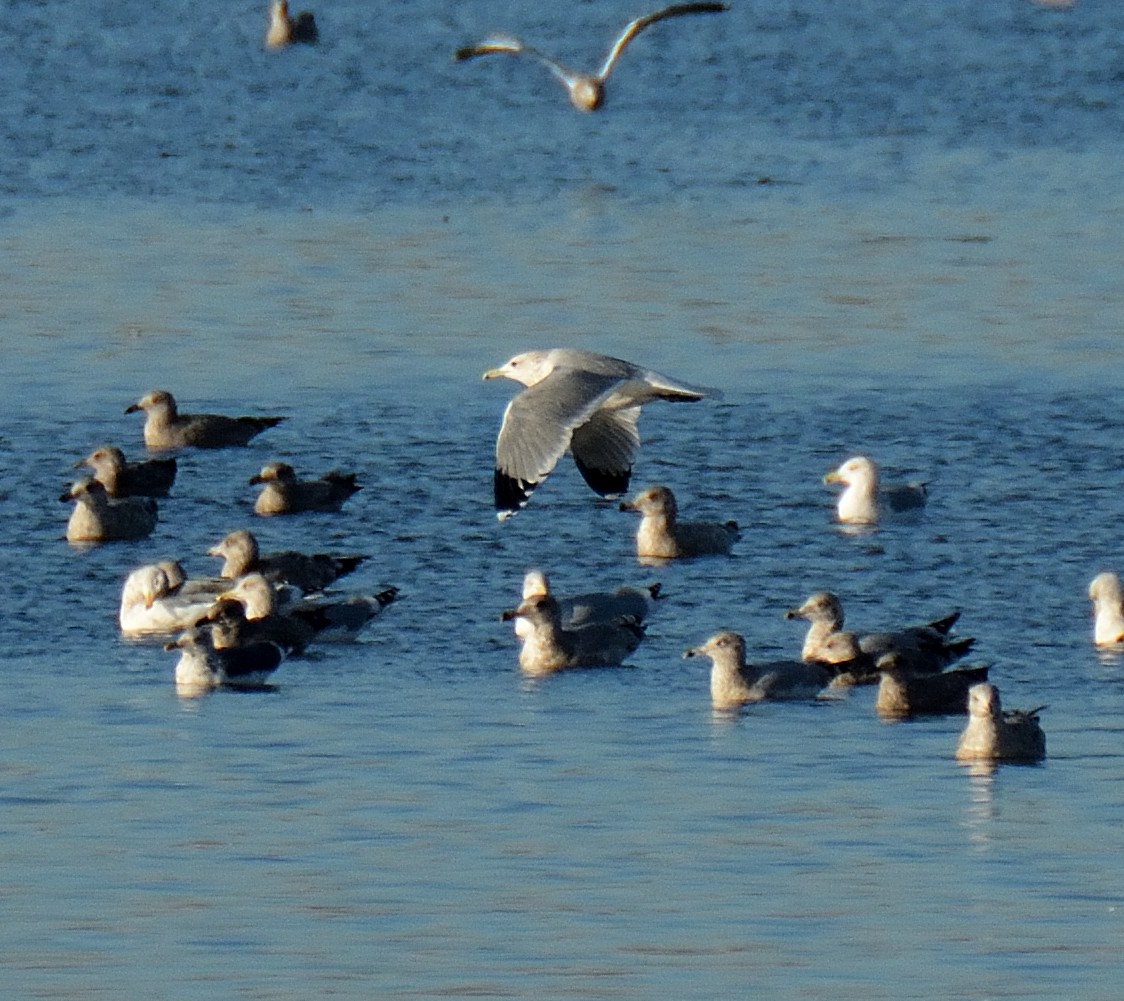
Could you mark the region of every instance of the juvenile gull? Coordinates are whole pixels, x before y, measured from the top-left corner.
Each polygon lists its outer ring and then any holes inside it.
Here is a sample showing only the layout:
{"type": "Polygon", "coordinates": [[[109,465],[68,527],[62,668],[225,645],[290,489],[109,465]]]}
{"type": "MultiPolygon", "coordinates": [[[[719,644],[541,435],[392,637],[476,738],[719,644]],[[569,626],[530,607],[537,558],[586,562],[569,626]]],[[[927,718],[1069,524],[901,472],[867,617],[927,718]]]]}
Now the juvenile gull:
{"type": "Polygon", "coordinates": [[[68,522],[66,536],[68,542],[99,542],[135,540],[147,537],[155,528],[158,518],[156,501],[148,497],[134,497],[111,499],[102,483],[94,478],[82,477],[77,480],[59,497],[62,502],[76,502],[68,522]]]}
{"type": "Polygon", "coordinates": [[[823,665],[802,661],[775,661],[753,664],[746,664],[744,638],[737,633],[726,630],[714,636],[704,644],[684,651],[683,658],[709,657],[712,663],[710,682],[712,703],[715,709],[735,708],[743,704],[768,700],[813,700],[832,680],[832,671],[823,665]]]}
{"type": "Polygon", "coordinates": [[[656,399],[693,402],[705,398],[705,392],[617,358],[574,349],[534,350],[515,356],[499,368],[485,372],[483,379],[508,378],[527,387],[508,403],[497,440],[494,485],[495,507],[501,520],[520,510],[568,449],[587,484],[601,496],[618,495],[628,488],[633,462],[640,443],[637,425],[641,405],[656,399]]]}
{"type": "Polygon", "coordinates": [[[256,643],[245,646],[219,649],[215,645],[210,629],[203,627],[193,627],[165,646],[166,651],[180,650],[180,656],[174,675],[178,694],[186,696],[200,695],[215,688],[226,687],[249,689],[261,689],[283,660],[283,651],[274,643],[256,643]]]}
{"type": "Polygon", "coordinates": [[[879,659],[878,664],[881,677],[874,709],[880,716],[899,719],[922,715],[963,714],[968,711],[969,691],[973,686],[987,681],[989,668],[985,666],[955,668],[951,671],[926,674],[916,674],[902,668],[897,655],[891,654],[879,659]]]}
{"type": "Polygon", "coordinates": [[[923,483],[888,485],[881,484],[877,465],[866,456],[857,456],[849,459],[837,468],[824,476],[824,482],[829,484],[840,483],[846,487],[837,502],[837,519],[843,523],[864,524],[877,523],[882,514],[888,512],[900,513],[918,509],[925,505],[926,489],[923,483]]]}
{"type": "Polygon", "coordinates": [[[851,679],[854,683],[872,683],[880,680],[874,661],[887,654],[897,654],[899,666],[910,673],[937,673],[967,654],[975,643],[972,637],[954,637],[949,634],[960,615],[959,610],[926,624],[906,627],[893,632],[858,634],[843,632],[844,615],[840,599],[833,592],[817,592],[809,597],[801,607],[789,609],[785,614],[786,619],[802,618],[810,622],[801,653],[804,659],[831,662],[855,658],[856,650],[866,658],[871,669],[851,679]]]}
{"type": "Polygon", "coordinates": [[[126,414],[145,410],[144,440],[147,447],[155,451],[188,447],[207,448],[219,448],[245,445],[256,435],[286,419],[281,416],[255,416],[235,417],[213,414],[180,414],[172,394],[164,390],[153,390],[125,410],[126,414]]]}
{"type": "Polygon", "coordinates": [[[208,555],[224,558],[224,563],[220,573],[223,578],[235,579],[252,572],[259,572],[273,583],[284,582],[306,592],[321,591],[341,577],[354,571],[368,557],[361,555],[336,556],[327,554],[306,554],[295,551],[286,551],[261,554],[255,535],[244,529],[232,532],[208,551],[208,555]]]}
{"type": "Polygon", "coordinates": [[[104,444],[83,459],[74,464],[74,468],[90,467],[94,472],[94,476],[106,487],[107,494],[112,498],[136,496],[166,497],[174,482],[177,470],[176,458],[154,459],[128,463],[121,449],[104,444]]]}
{"type": "Polygon", "coordinates": [[[529,628],[517,631],[522,643],[519,658],[520,668],[528,675],[543,675],[567,668],[619,666],[638,647],[644,636],[643,626],[630,617],[610,622],[597,622],[575,629],[563,628],[558,601],[550,595],[539,594],[524,600],[517,608],[503,613],[503,621],[524,619],[529,628]]]}
{"type": "Polygon", "coordinates": [[[1046,755],[1045,736],[1039,724],[1038,715],[1046,706],[1027,711],[1018,710],[1002,711],[999,692],[993,685],[984,683],[973,687],[969,694],[969,720],[959,739],[955,754],[957,761],[994,761],[1001,760],[1030,762],[1042,760],[1046,755]]]}
{"type": "Polygon", "coordinates": [[[642,518],[636,534],[637,557],[665,559],[727,554],[739,536],[738,524],[733,520],[722,523],[679,522],[677,518],[677,503],[671,489],[658,485],[643,490],[633,500],[620,503],[620,510],[640,513],[642,518]]]}
{"type": "MultiPolygon", "coordinates": [[[[641,624],[649,615],[654,602],[659,596],[661,588],[658,583],[643,589],[624,586],[613,591],[589,592],[568,597],[555,597],[559,604],[560,618],[563,628],[572,629],[596,622],[612,622],[628,617],[641,624]]],[[[542,595],[552,595],[547,575],[541,570],[534,569],[527,572],[524,578],[522,593],[523,600],[542,595]]],[[[515,633],[520,636],[531,629],[530,622],[518,616],[514,621],[515,633]]]]}
{"type": "Polygon", "coordinates": [[[265,42],[266,47],[272,49],[282,48],[294,43],[314,43],[318,41],[318,30],[313,13],[308,11],[302,11],[294,18],[290,16],[286,0],[276,0],[270,6],[270,17],[265,42]]]}
{"type": "Polygon", "coordinates": [[[119,625],[123,634],[131,637],[172,633],[194,626],[211,609],[214,595],[179,596],[174,594],[167,573],[159,564],[141,566],[128,575],[123,585],[119,610],[119,625]]]}
{"type": "Polygon", "coordinates": [[[309,512],[338,512],[345,501],[362,488],[356,483],[356,475],[332,471],[315,480],[300,481],[292,466],[283,462],[273,462],[264,466],[259,473],[249,479],[249,483],[265,485],[255,501],[254,512],[261,516],[268,516],[309,512]]]}
{"type": "Polygon", "coordinates": [[[580,111],[594,111],[603,105],[605,83],[623,51],[635,36],[651,25],[663,20],[684,15],[722,12],[728,9],[724,3],[685,3],[671,6],[631,21],[613,45],[599,72],[595,74],[574,73],[550,57],[510,36],[496,36],[488,38],[478,44],[457,49],[453,57],[459,61],[496,53],[517,55],[526,54],[540,61],[567,90],[572,104],[580,111]]]}
{"type": "Polygon", "coordinates": [[[1097,575],[1089,585],[1089,597],[1093,604],[1095,620],[1094,629],[1094,641],[1097,646],[1116,646],[1124,643],[1124,593],[1119,576],[1112,572],[1104,572],[1097,575]]]}

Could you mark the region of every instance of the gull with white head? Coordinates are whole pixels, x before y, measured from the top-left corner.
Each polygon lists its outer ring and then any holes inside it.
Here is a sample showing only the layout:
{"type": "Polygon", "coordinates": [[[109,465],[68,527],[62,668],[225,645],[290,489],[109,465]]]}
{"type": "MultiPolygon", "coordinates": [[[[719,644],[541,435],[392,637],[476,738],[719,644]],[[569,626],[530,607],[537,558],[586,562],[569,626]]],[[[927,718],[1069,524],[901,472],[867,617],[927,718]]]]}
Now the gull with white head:
{"type": "Polygon", "coordinates": [[[902,513],[917,510],[924,506],[926,499],[926,488],[924,483],[915,483],[888,485],[881,482],[878,466],[867,456],[854,456],[824,476],[824,482],[829,484],[840,483],[846,488],[837,501],[837,517],[840,522],[856,524],[876,524],[885,513],[902,513]]]}
{"type": "Polygon", "coordinates": [[[1092,602],[1095,620],[1094,627],[1094,641],[1096,646],[1118,646],[1124,643],[1124,591],[1119,576],[1112,572],[1101,572],[1090,582],[1088,593],[1092,602]]]}

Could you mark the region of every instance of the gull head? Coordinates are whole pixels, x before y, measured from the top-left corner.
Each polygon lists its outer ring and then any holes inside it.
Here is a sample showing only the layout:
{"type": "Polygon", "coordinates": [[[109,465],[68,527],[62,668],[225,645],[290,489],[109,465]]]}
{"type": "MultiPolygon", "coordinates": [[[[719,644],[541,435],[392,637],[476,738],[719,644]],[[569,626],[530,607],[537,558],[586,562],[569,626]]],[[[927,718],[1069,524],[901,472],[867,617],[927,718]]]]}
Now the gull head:
{"type": "Polygon", "coordinates": [[[845,485],[861,484],[877,487],[878,481],[878,471],[874,461],[864,456],[856,456],[849,459],[836,469],[829,472],[824,476],[824,483],[841,483],[845,485]]]}
{"type": "Polygon", "coordinates": [[[551,351],[535,350],[516,355],[500,367],[489,370],[483,374],[483,379],[507,378],[528,387],[534,386],[550,375],[556,365],[551,351]]]}

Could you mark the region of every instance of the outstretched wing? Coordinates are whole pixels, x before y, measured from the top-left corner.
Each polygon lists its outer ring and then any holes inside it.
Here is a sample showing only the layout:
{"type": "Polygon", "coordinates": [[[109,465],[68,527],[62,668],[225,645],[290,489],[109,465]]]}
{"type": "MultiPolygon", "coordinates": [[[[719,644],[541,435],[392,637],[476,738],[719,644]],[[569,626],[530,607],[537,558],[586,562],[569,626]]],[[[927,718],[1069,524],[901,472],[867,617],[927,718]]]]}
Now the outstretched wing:
{"type": "Polygon", "coordinates": [[[571,449],[575,463],[589,487],[602,496],[614,496],[627,492],[634,457],[640,445],[637,423],[640,411],[639,406],[618,410],[599,410],[585,423],[572,432],[571,449]]]}
{"type": "Polygon", "coordinates": [[[599,78],[602,82],[607,79],[620,55],[635,36],[654,23],[673,17],[692,14],[725,12],[728,8],[726,4],[710,2],[698,2],[673,5],[656,12],[638,18],[629,23],[610,51],[599,73],[599,78]]]}
{"type": "Polygon", "coordinates": [[[490,37],[475,45],[460,48],[455,51],[454,56],[455,61],[464,61],[481,56],[498,53],[513,55],[525,54],[537,60],[547,67],[553,75],[566,86],[570,86],[574,76],[570,71],[555,60],[511,36],[498,35],[490,37]]]}

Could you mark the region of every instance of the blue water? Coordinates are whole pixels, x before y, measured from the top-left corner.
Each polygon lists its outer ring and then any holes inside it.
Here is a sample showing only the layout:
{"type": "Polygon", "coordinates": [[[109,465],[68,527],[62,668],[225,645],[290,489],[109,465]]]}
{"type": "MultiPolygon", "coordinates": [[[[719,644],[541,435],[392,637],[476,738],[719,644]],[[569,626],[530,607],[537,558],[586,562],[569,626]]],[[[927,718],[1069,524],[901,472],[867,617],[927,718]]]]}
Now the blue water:
{"type": "Polygon", "coordinates": [[[0,964],[7,997],[68,999],[559,997],[592,998],[1117,999],[1121,980],[1124,660],[1093,651],[1085,587],[1097,571],[1121,568],[1121,444],[1124,12],[1114,3],[760,3],[652,29],[621,59],[603,112],[580,116],[541,67],[501,58],[455,65],[451,50],[495,30],[513,31],[579,67],[593,67],[636,8],[625,3],[380,5],[345,0],[317,9],[322,45],[266,54],[262,4],[12,2],[0,41],[0,505],[6,573],[0,576],[0,964]],[[973,773],[952,761],[960,719],[880,723],[868,689],[833,704],[756,706],[734,717],[711,713],[704,667],[679,655],[723,626],[742,631],[755,658],[796,653],[801,633],[782,612],[823,587],[839,592],[856,629],[919,621],[956,607],[1009,705],[1043,705],[1047,763],[973,773]],[[518,517],[498,525],[490,499],[494,433],[515,385],[480,382],[480,374],[522,349],[558,344],[602,350],[722,391],[721,401],[646,408],[635,483],[668,482],[688,514],[738,518],[744,533],[733,558],[644,568],[632,556],[633,521],[587,491],[567,458],[518,517]],[[176,698],[171,653],[119,639],[114,618],[121,580],[133,565],[174,554],[198,574],[216,569],[205,548],[245,525],[267,546],[370,553],[348,589],[398,585],[403,596],[354,646],[321,648],[283,665],[269,694],[176,698]],[[79,550],[62,541],[68,507],[55,501],[76,459],[104,440],[140,454],[140,425],[123,408],[150,388],[169,387],[187,408],[289,415],[245,450],[187,455],[151,540],[79,550]],[[667,597],[628,668],[523,680],[507,623],[527,567],[546,568],[560,591],[660,580],[667,597]],[[835,527],[822,473],[859,450],[931,488],[923,517],[852,536],[835,527]],[[248,476],[278,457],[309,471],[354,469],[365,486],[340,515],[255,521],[248,476]]]}

